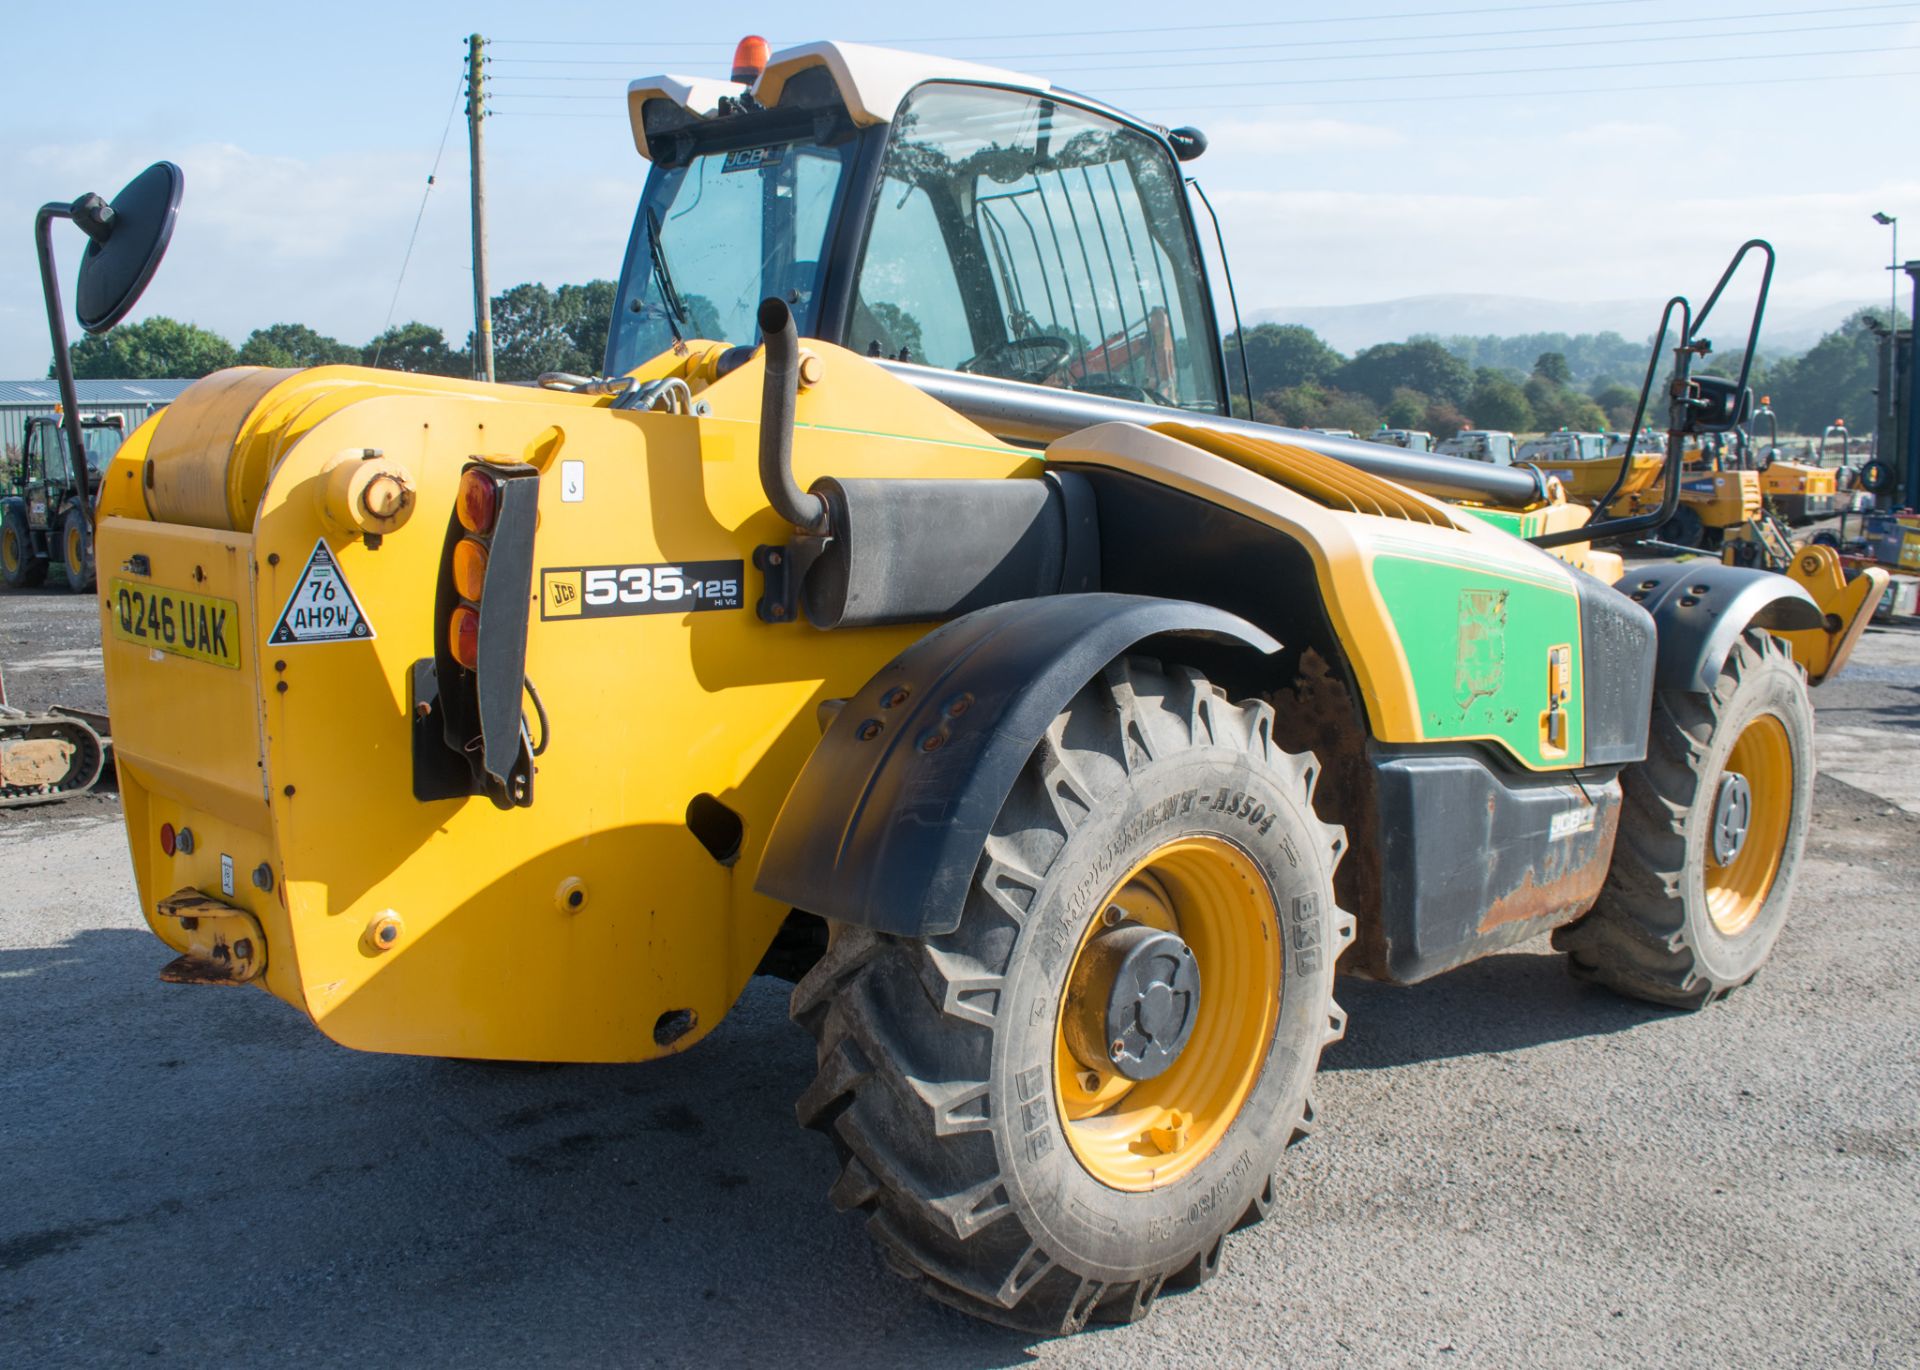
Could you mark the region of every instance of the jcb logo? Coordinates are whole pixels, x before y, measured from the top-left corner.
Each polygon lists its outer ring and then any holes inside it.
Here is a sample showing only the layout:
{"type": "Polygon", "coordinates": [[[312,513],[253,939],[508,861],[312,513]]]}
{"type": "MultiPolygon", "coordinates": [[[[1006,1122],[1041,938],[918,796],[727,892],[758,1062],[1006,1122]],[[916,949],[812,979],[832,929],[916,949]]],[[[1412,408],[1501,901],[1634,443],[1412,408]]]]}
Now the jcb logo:
{"type": "Polygon", "coordinates": [[[581,573],[577,571],[550,571],[543,572],[544,606],[543,617],[577,617],[581,611],[581,573]]]}

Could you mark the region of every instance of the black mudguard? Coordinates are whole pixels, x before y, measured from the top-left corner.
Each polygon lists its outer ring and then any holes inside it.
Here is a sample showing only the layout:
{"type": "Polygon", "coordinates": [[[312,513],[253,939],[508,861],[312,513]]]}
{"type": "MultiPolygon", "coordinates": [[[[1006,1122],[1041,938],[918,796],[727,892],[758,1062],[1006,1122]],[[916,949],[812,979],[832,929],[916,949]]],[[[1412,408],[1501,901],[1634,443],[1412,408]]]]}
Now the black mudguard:
{"type": "Polygon", "coordinates": [[[1786,576],[1760,569],[1730,566],[1707,560],[1688,559],[1630,564],[1616,587],[1647,609],[1655,621],[1658,636],[1654,684],[1657,689],[1704,693],[1712,690],[1735,643],[1749,627],[1792,631],[1823,627],[1823,614],[1808,592],[1786,576]]]}
{"type": "Polygon", "coordinates": [[[1113,660],[1150,637],[1197,635],[1271,654],[1281,647],[1269,634],[1236,615],[1200,603],[1109,593],[1084,593],[1015,601],[981,609],[942,626],[895,658],[842,706],[793,786],[771,833],[755,886],[758,892],[810,913],[905,936],[938,935],[955,929],[990,827],[1047,727],[1080,689],[1113,660]]]}

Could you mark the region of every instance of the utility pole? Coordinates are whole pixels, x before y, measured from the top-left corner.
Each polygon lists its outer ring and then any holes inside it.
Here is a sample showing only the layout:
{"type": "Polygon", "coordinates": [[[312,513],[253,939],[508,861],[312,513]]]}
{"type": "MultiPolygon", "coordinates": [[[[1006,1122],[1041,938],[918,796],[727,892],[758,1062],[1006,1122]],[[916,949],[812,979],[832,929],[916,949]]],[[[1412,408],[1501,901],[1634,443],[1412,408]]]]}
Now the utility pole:
{"type": "Polygon", "coordinates": [[[475,325],[474,369],[478,378],[491,382],[495,379],[490,297],[487,272],[483,143],[483,123],[485,115],[484,53],[485,39],[475,32],[468,39],[467,110],[469,126],[473,280],[475,325]]]}

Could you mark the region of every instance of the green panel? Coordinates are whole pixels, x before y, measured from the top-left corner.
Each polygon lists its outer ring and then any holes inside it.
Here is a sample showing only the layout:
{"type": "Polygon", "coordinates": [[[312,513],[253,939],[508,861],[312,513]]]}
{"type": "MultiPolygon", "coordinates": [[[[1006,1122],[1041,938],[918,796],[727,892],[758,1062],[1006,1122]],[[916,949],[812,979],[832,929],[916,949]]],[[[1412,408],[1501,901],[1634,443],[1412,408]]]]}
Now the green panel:
{"type": "Polygon", "coordinates": [[[1517,537],[1529,538],[1541,532],[1545,523],[1545,510],[1534,510],[1525,512],[1474,506],[1454,505],[1453,512],[1469,515],[1493,527],[1517,537]]]}
{"type": "Polygon", "coordinates": [[[1431,741],[1494,738],[1532,768],[1555,769],[1579,764],[1583,753],[1581,649],[1577,598],[1571,586],[1506,575],[1479,567],[1382,554],[1373,561],[1373,576],[1403,644],[1426,737],[1431,741]],[[1549,650],[1558,644],[1571,647],[1565,756],[1544,751],[1540,717],[1548,703],[1549,650]]]}

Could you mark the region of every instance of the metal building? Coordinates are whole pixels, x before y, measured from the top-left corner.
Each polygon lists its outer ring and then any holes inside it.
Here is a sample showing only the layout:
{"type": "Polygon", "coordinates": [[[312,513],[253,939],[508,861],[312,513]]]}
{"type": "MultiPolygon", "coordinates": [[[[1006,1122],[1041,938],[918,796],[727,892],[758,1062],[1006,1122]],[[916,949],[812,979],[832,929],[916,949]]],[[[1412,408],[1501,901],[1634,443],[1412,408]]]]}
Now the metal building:
{"type": "MultiPolygon", "coordinates": [[[[193,382],[187,379],[125,380],[97,379],[76,381],[82,415],[121,414],[127,433],[177,396],[193,382]]],[[[33,415],[54,413],[59,403],[58,384],[51,379],[24,381],[0,381],[0,459],[9,469],[18,460],[28,418],[33,415]]]]}

